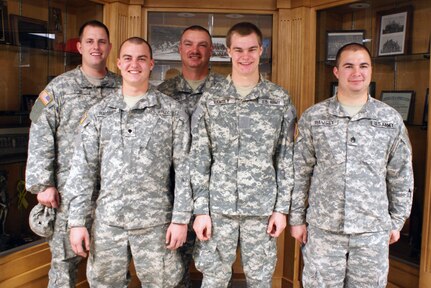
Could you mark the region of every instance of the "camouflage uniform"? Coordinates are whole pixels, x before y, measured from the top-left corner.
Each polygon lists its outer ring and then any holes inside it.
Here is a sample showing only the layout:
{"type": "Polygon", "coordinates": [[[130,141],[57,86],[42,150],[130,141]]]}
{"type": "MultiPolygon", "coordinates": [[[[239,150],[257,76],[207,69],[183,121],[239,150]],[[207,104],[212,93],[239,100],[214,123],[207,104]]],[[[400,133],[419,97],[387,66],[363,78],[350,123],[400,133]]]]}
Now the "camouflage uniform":
{"type": "Polygon", "coordinates": [[[343,280],[348,287],[385,287],[388,269],[388,243],[390,230],[401,230],[404,222],[409,215],[411,207],[413,186],[412,153],[407,131],[399,114],[389,106],[371,97],[359,113],[351,117],[345,113],[335,96],[308,109],[302,116],[299,122],[299,135],[296,141],[294,157],[295,169],[295,187],[292,197],[292,204],[289,221],[291,225],[309,224],[309,238],[304,250],[304,266],[303,281],[305,287],[343,287],[343,280]],[[308,207],[306,213],[306,203],[308,199],[308,207]],[[366,243],[361,246],[356,243],[366,243]],[[336,255],[341,259],[335,260],[336,255]],[[329,243],[335,243],[332,247],[329,243]]]}
{"type": "Polygon", "coordinates": [[[241,97],[230,80],[217,84],[204,93],[192,118],[192,133],[193,137],[191,153],[191,174],[195,215],[204,214],[211,215],[213,230],[210,240],[198,244],[195,253],[195,262],[197,267],[204,275],[202,287],[226,287],[231,275],[231,267],[235,259],[236,244],[239,242],[248,287],[271,287],[271,281],[276,261],[276,241],[266,233],[269,218],[273,212],[288,213],[290,202],[290,194],[293,187],[293,134],[296,112],[286,91],[261,77],[260,81],[247,96],[241,97]]]}
{"type": "Polygon", "coordinates": [[[86,217],[91,211],[91,193],[95,184],[100,176],[100,191],[97,199],[90,255],[87,267],[87,275],[90,285],[96,287],[127,287],[126,275],[131,256],[133,256],[136,270],[143,287],[172,287],[179,282],[183,272],[179,254],[167,250],[164,237],[169,223],[188,224],[191,215],[192,203],[187,158],[190,136],[188,117],[177,102],[150,87],[146,97],[141,100],[129,111],[121,95],[121,88],[117,93],[105,99],[90,109],[87,116],[82,121],[80,137],[77,141],[71,173],[66,188],[71,197],[69,220],[69,227],[84,227],[86,217]],[[173,165],[176,173],[175,202],[174,195],[169,189],[169,169],[173,165]],[[152,263],[154,269],[148,270],[147,263],[152,263]]]}
{"type": "MultiPolygon", "coordinates": [[[[204,81],[194,92],[182,75],[177,76],[168,80],[167,80],[158,86],[158,90],[178,101],[187,111],[190,117],[191,117],[202,94],[216,83],[223,81],[226,77],[215,73],[210,72],[205,81],[204,81]]],[[[185,272],[182,281],[176,288],[191,288],[191,283],[189,267],[192,261],[192,256],[196,235],[192,227],[193,221],[190,221],[189,228],[188,226],[187,240],[185,244],[181,247],[179,249],[185,268],[185,272]]]]}
{"type": "Polygon", "coordinates": [[[41,95],[33,107],[30,117],[32,121],[30,132],[29,150],[26,171],[26,189],[33,193],[39,193],[51,186],[56,187],[60,193],[61,201],[60,206],[57,212],[53,236],[48,239],[52,255],[51,266],[49,274],[49,287],[75,287],[75,280],[76,266],[80,259],[71,251],[66,225],[68,210],[68,203],[64,193],[64,188],[69,172],[74,148],[73,143],[75,132],[81,118],[88,109],[113,91],[121,82],[120,77],[109,71],[98,88],[89,82],[78,66],[78,67],[55,78],[45,88],[46,95],[41,95]]]}

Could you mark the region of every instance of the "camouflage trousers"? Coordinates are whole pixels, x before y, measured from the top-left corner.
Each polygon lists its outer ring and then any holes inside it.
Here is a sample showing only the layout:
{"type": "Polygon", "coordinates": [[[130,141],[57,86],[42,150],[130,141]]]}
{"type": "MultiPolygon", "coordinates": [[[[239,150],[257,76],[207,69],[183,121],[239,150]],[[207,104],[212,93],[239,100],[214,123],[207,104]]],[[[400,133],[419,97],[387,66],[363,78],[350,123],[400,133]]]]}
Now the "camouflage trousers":
{"type": "Polygon", "coordinates": [[[306,288],[373,288],[386,287],[389,264],[388,256],[389,250],[389,231],[354,234],[345,234],[326,231],[310,225],[307,229],[308,233],[307,243],[302,249],[304,264],[304,268],[302,278],[303,287],[306,288]]]}
{"type": "Polygon", "coordinates": [[[272,287],[272,277],[277,259],[276,254],[276,239],[271,237],[266,233],[269,216],[260,217],[254,216],[232,216],[216,214],[212,214],[212,236],[210,240],[206,241],[197,241],[194,254],[194,258],[196,267],[203,275],[202,288],[224,288],[228,286],[232,273],[232,266],[236,257],[237,245],[239,245],[241,260],[247,283],[247,287],[251,288],[256,287],[262,288],[267,287],[272,287]]]}
{"type": "Polygon", "coordinates": [[[127,287],[129,282],[128,271],[132,256],[137,275],[141,283],[141,287],[150,288],[160,288],[175,287],[181,279],[184,269],[179,255],[177,251],[171,251],[166,248],[165,239],[168,224],[142,229],[128,230],[118,227],[106,225],[96,220],[93,224],[90,254],[87,264],[87,278],[91,287],[103,288],[104,287],[127,287]]]}
{"type": "Polygon", "coordinates": [[[81,259],[81,257],[76,256],[71,248],[69,237],[66,226],[67,220],[67,213],[57,209],[53,235],[47,239],[50,247],[51,255],[51,266],[48,274],[49,276],[48,288],[67,287],[75,287],[76,279],[77,266],[81,259]]]}
{"type": "Polygon", "coordinates": [[[178,251],[180,255],[183,262],[184,268],[184,273],[182,278],[180,282],[176,287],[177,288],[191,288],[192,284],[190,276],[190,266],[192,262],[193,258],[193,253],[196,237],[196,235],[193,229],[193,220],[192,218],[189,224],[188,223],[187,239],[185,244],[179,248],[178,247],[178,251]]]}

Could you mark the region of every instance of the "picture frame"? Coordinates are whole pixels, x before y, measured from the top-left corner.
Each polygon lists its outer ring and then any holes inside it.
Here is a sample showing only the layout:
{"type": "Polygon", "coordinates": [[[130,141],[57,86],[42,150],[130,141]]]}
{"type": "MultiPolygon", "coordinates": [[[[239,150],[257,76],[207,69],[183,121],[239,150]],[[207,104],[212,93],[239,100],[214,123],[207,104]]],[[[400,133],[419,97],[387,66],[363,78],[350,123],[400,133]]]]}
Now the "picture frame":
{"type": "Polygon", "coordinates": [[[381,101],[387,104],[392,107],[399,112],[402,117],[404,122],[408,123],[412,120],[415,96],[415,91],[411,90],[406,90],[402,91],[381,91],[381,101]]]}
{"type": "Polygon", "coordinates": [[[63,32],[62,13],[61,9],[56,7],[49,7],[49,32],[56,33],[61,33],[63,32]]]}
{"type": "Polygon", "coordinates": [[[210,59],[210,61],[217,62],[229,62],[230,58],[227,51],[226,42],[226,38],[221,36],[213,36],[212,39],[213,48],[212,55],[210,59]]]}
{"type": "Polygon", "coordinates": [[[410,47],[410,41],[412,22],[412,6],[407,6],[398,8],[379,12],[378,11],[376,19],[376,26],[378,30],[376,35],[378,35],[377,48],[377,56],[384,56],[401,55],[409,53],[410,47]]]}
{"type": "Polygon", "coordinates": [[[364,34],[365,36],[365,30],[339,30],[337,31],[327,31],[326,36],[326,61],[335,61],[338,50],[343,46],[349,43],[356,43],[363,44],[364,34]]]}
{"type": "Polygon", "coordinates": [[[159,25],[151,25],[148,32],[149,36],[148,39],[153,51],[153,58],[156,60],[173,60],[177,61],[181,60],[178,50],[180,38],[183,31],[186,27],[177,26],[159,25]]]}
{"type": "Polygon", "coordinates": [[[429,96],[429,88],[426,89],[425,98],[424,106],[423,121],[423,126],[427,126],[428,122],[428,118],[429,96]]]}
{"type": "MultiPolygon", "coordinates": [[[[338,88],[338,82],[336,81],[334,81],[330,83],[330,97],[334,96],[337,92],[338,88]]],[[[376,88],[376,83],[375,81],[371,81],[369,86],[368,93],[369,93],[371,97],[375,98],[376,88]]]]}
{"type": "Polygon", "coordinates": [[[12,36],[14,45],[42,49],[48,49],[52,46],[52,42],[54,39],[48,32],[48,25],[47,21],[11,14],[10,16],[11,28],[12,36]]]}
{"type": "Polygon", "coordinates": [[[9,27],[9,23],[7,5],[3,2],[1,0],[0,5],[0,43],[10,43],[9,27]]]}

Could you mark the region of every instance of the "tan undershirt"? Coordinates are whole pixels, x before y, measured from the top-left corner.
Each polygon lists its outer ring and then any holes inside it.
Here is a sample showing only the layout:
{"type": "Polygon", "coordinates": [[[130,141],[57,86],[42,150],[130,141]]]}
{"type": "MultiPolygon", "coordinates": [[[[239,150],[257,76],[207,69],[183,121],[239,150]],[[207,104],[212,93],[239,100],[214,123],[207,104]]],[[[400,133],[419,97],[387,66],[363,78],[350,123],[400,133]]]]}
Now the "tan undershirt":
{"type": "Polygon", "coordinates": [[[134,107],[138,101],[144,98],[147,94],[146,92],[145,94],[138,96],[131,96],[123,95],[124,101],[126,104],[128,109],[130,109],[134,107]]]}
{"type": "Polygon", "coordinates": [[[344,110],[344,111],[348,113],[351,117],[355,115],[361,110],[364,105],[348,105],[340,103],[340,104],[344,110]]]}
{"type": "Polygon", "coordinates": [[[82,68],[80,69],[83,74],[89,82],[95,86],[100,86],[101,84],[101,82],[104,77],[100,78],[90,76],[85,73],[82,69],[82,68]]]}
{"type": "Polygon", "coordinates": [[[187,80],[186,78],[187,83],[191,86],[192,90],[194,91],[207,79],[205,78],[201,80],[187,80]]]}

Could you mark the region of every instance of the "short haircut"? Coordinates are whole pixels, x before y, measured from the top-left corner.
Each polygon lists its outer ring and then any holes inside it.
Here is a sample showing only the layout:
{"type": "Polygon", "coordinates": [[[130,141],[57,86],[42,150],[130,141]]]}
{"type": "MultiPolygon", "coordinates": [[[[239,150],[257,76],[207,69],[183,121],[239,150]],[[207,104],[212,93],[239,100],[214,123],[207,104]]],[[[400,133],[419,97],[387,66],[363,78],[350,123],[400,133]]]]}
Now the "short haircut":
{"type": "Polygon", "coordinates": [[[119,58],[120,56],[121,50],[124,44],[128,42],[139,45],[141,44],[145,44],[148,46],[150,53],[150,59],[153,59],[153,56],[152,49],[149,43],[144,39],[140,37],[131,37],[123,41],[119,48],[118,53],[119,58]]]}
{"type": "Polygon", "coordinates": [[[226,38],[226,45],[229,49],[230,48],[232,35],[235,33],[237,33],[242,36],[247,36],[253,33],[257,35],[258,39],[259,46],[262,46],[262,37],[263,39],[262,33],[258,27],[252,23],[248,22],[240,22],[231,27],[228,32],[226,38]]]}
{"type": "Polygon", "coordinates": [[[82,41],[82,37],[84,30],[87,26],[96,27],[98,27],[104,29],[108,37],[108,41],[109,40],[110,34],[109,35],[109,30],[106,25],[101,22],[97,20],[89,20],[82,25],[79,30],[79,41],[82,41]]]}
{"type": "Polygon", "coordinates": [[[180,37],[180,41],[182,41],[183,35],[188,31],[199,31],[203,32],[207,34],[210,40],[210,44],[212,45],[212,38],[208,30],[205,28],[199,25],[193,25],[188,27],[183,30],[180,37]]]}
{"type": "Polygon", "coordinates": [[[336,55],[335,66],[336,67],[338,68],[342,52],[347,51],[351,51],[356,52],[354,51],[362,50],[366,51],[370,58],[371,61],[372,57],[371,54],[367,47],[363,45],[358,43],[353,42],[351,43],[346,44],[339,49],[336,55]]]}

